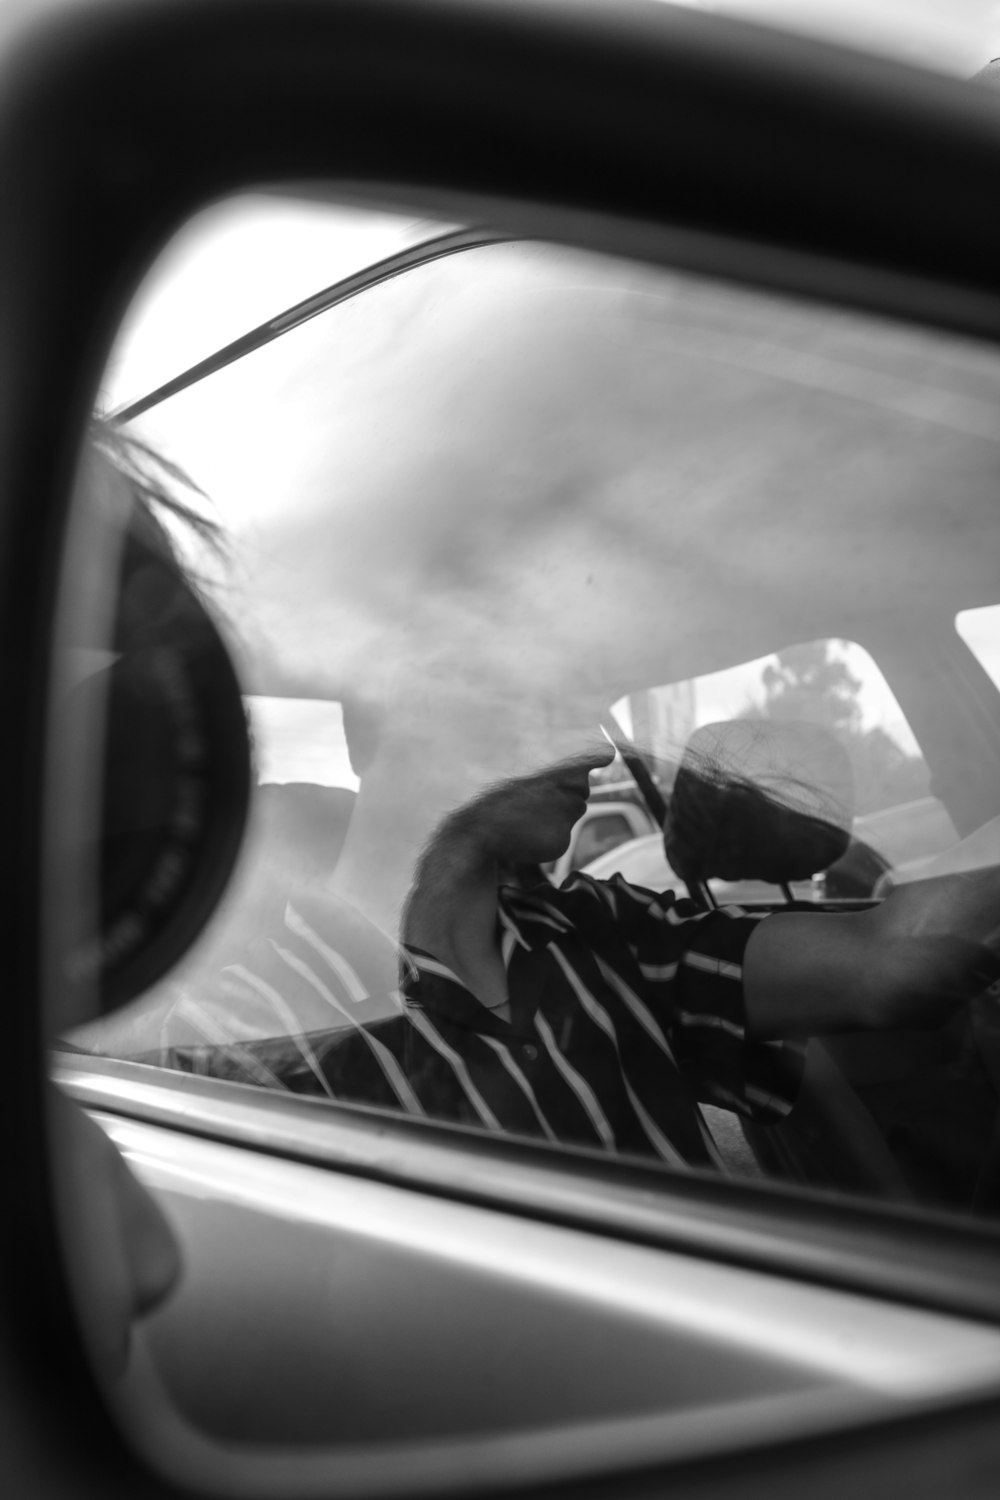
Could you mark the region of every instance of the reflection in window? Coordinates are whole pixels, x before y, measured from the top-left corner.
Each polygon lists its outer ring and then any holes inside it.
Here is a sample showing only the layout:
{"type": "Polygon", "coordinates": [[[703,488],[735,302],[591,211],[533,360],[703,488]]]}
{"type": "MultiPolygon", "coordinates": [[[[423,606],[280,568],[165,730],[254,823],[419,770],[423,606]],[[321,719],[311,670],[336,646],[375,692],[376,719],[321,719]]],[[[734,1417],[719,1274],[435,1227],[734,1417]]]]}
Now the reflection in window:
{"type": "Polygon", "coordinates": [[[350,752],[345,734],[342,705],[326,700],[266,697],[248,697],[245,701],[249,713],[259,781],[263,784],[272,783],[303,782],[357,790],[358,778],[351,765],[350,752]]]}
{"type": "MultiPolygon", "coordinates": [[[[908,876],[958,841],[958,834],[944,804],[930,793],[930,769],[897,700],[870,652],[847,640],[819,640],[785,647],[774,654],[690,681],[634,691],[613,706],[616,721],[644,751],[653,775],[668,795],[690,736],[704,724],[808,722],[830,733],[844,749],[850,764],[853,848],[829,870],[812,872],[815,878],[796,889],[799,899],[836,896],[871,896],[883,875],[908,876]]],[[[676,879],[662,850],[658,858],[650,839],[645,846],[604,858],[594,873],[609,875],[613,868],[630,877],[662,887],[676,879]]],[[[730,900],[762,898],[763,890],[717,881],[716,891],[730,900]]]]}
{"type": "Polygon", "coordinates": [[[924,879],[969,829],[1000,816],[994,743],[948,667],[947,619],[983,593],[997,566],[996,450],[983,425],[1000,397],[1000,365],[960,342],[675,274],[539,246],[493,245],[423,266],[335,308],[151,410],[141,431],[210,492],[227,539],[229,570],[213,597],[241,671],[254,729],[258,787],[243,865],[215,922],[181,968],[123,1014],[75,1035],[76,1043],[172,1068],[688,1170],[762,1170],[796,1182],[970,1207],[990,1173],[992,1023],[980,996],[995,975],[982,885],[943,897],[924,879]],[[585,817],[591,778],[626,775],[645,834],[621,814],[585,817]],[[544,875],[576,839],[579,870],[558,887],[544,875]],[[740,1150],[732,1151],[701,1105],[740,1121],[740,1150]]]}
{"type": "Polygon", "coordinates": [[[992,605],[959,612],[955,620],[956,629],[996,685],[1000,687],[1000,605],[992,605]]]}

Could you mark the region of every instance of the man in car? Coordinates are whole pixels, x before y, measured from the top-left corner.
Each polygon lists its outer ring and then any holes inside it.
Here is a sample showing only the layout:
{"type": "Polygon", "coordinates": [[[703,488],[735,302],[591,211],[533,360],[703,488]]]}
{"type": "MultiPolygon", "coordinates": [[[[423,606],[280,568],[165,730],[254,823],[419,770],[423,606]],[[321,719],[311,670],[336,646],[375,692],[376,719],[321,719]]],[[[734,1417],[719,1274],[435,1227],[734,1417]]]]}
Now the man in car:
{"type": "MultiPolygon", "coordinates": [[[[329,1007],[330,1024],[322,1029],[214,1046],[175,1048],[146,1058],[179,1068],[517,1134],[698,1166],[719,1165],[715,1143],[697,1106],[704,1101],[768,1123],[790,1111],[798,1089],[806,1037],[840,1031],[934,1024],[998,977],[1000,965],[985,943],[995,942],[1000,885],[998,872],[902,889],[870,911],[837,914],[796,910],[759,919],[734,908],[704,915],[674,896],[575,875],[558,891],[543,883],[528,892],[506,878],[513,868],[559,857],[585,804],[590,771],[611,758],[610,748],[595,741],[593,749],[526,774],[498,779],[451,811],[441,813],[415,864],[396,942],[376,909],[364,914],[364,859],[351,835],[329,890],[292,896],[281,931],[264,935],[219,978],[230,1002],[242,991],[273,1006],[275,1033],[289,1030],[280,1020],[320,1001],[329,1007]]],[[[373,889],[385,865],[374,848],[368,870],[373,889]]],[[[372,779],[366,766],[359,806],[372,779]]]]}

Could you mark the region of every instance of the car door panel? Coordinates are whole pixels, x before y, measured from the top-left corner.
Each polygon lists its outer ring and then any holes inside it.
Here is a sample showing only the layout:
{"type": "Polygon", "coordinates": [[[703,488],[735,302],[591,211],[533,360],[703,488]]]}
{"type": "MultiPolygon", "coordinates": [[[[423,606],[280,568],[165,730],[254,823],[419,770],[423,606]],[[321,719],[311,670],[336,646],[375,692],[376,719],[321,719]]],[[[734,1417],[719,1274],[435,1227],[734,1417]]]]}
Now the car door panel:
{"type": "Polygon", "coordinates": [[[181,1422],[195,1429],[192,1454],[201,1442],[238,1452],[311,1450],[299,1479],[321,1467],[383,1477],[407,1468],[458,1483],[489,1470],[538,1479],[612,1463],[693,1456],[704,1449],[819,1432],[996,1386],[1000,1379],[1000,1334],[971,1322],[647,1248],[446,1201],[101,1113],[96,1116],[158,1198],[181,1239],[186,1277],[176,1298],[147,1321],[134,1401],[151,1364],[181,1422]]]}

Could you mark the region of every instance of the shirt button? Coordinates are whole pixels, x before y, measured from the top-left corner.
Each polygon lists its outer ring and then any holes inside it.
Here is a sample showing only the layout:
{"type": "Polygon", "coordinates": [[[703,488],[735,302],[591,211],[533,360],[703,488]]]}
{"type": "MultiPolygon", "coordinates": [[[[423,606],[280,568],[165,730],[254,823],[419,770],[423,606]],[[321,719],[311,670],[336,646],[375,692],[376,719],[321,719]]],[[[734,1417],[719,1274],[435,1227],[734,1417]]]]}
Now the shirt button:
{"type": "Polygon", "coordinates": [[[534,1061],[538,1055],[538,1049],[534,1044],[528,1043],[522,1047],[523,1056],[529,1061],[534,1061]]]}

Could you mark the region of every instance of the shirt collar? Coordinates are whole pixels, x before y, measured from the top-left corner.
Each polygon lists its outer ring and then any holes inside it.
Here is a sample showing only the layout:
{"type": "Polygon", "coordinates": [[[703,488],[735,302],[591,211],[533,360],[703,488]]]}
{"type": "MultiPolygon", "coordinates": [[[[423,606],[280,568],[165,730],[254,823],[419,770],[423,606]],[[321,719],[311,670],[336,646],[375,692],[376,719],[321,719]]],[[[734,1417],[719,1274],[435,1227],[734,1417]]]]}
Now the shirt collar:
{"type": "MultiPolygon", "coordinates": [[[[401,949],[401,977],[404,1002],[447,1017],[453,1021],[481,1032],[505,1037],[524,1028],[533,1005],[518,1003],[520,997],[511,995],[513,1022],[507,1022],[479,1002],[446,964],[423,950],[409,946],[401,949]]],[[[534,952],[548,947],[554,937],[573,931],[571,921],[547,895],[544,886],[528,891],[519,887],[503,886],[498,891],[498,921],[501,931],[501,948],[505,967],[508,971],[515,951],[534,952]]]]}
{"type": "Polygon", "coordinates": [[[404,951],[407,962],[406,975],[401,992],[406,1006],[428,1011],[472,1030],[501,1037],[509,1036],[512,1026],[477,1000],[453,971],[438,959],[420,949],[409,947],[404,951]]]}
{"type": "Polygon", "coordinates": [[[552,898],[555,894],[554,888],[537,887],[529,891],[518,887],[503,886],[498,893],[498,914],[503,933],[510,933],[517,944],[529,951],[548,946],[555,936],[569,934],[573,929],[572,923],[552,898]]]}

